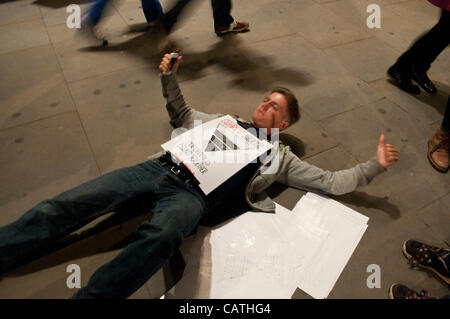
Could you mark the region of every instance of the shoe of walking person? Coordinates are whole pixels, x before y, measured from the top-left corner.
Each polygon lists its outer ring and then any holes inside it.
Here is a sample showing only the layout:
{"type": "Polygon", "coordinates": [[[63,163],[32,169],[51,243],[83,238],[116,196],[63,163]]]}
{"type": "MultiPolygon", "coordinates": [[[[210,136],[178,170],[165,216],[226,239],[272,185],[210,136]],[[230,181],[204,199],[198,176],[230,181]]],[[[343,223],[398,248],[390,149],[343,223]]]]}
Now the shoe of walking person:
{"type": "Polygon", "coordinates": [[[407,72],[398,68],[395,64],[389,68],[387,74],[395,80],[400,89],[401,89],[409,93],[416,94],[420,94],[420,88],[412,82],[412,80],[410,72],[407,72]]]}
{"type": "Polygon", "coordinates": [[[450,284],[450,250],[442,248],[432,246],[413,240],[408,240],[404,242],[402,250],[405,256],[413,267],[420,267],[425,269],[430,270],[436,274],[448,284],[450,284]]]}
{"type": "Polygon", "coordinates": [[[437,92],[437,90],[435,86],[424,71],[419,71],[413,70],[411,74],[411,76],[412,80],[418,84],[422,89],[428,93],[432,93],[433,94],[437,92]]]}
{"type": "Polygon", "coordinates": [[[427,156],[432,166],[437,170],[444,173],[448,171],[449,162],[450,144],[450,134],[446,133],[439,127],[438,127],[434,135],[429,139],[428,144],[428,151],[427,156]]]}
{"type": "Polygon", "coordinates": [[[438,299],[437,297],[433,297],[429,296],[427,292],[424,290],[419,291],[421,292],[414,291],[416,290],[411,289],[405,285],[399,284],[400,283],[395,283],[390,286],[389,291],[389,298],[392,299],[438,299]]]}
{"type": "Polygon", "coordinates": [[[233,21],[229,26],[221,27],[216,27],[215,30],[216,34],[219,35],[223,35],[229,33],[233,33],[245,32],[249,30],[249,23],[245,22],[241,22],[233,21]]]}
{"type": "Polygon", "coordinates": [[[77,30],[77,36],[81,37],[88,41],[91,44],[100,44],[104,46],[108,45],[108,42],[105,37],[100,31],[98,27],[85,22],[82,22],[81,26],[82,27],[77,30]]]}

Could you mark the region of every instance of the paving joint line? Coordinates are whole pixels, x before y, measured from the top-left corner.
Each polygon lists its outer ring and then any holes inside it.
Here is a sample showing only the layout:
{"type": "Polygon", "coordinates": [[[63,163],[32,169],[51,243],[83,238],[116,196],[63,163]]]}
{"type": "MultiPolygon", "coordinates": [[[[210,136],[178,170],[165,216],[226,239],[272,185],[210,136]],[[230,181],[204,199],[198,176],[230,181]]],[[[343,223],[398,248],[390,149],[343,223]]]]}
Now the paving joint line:
{"type": "MultiPolygon", "coordinates": [[[[101,172],[101,171],[94,151],[83,123],[79,114],[76,102],[72,93],[72,91],[63,70],[62,66],[58,57],[58,54],[52,40],[51,39],[49,34],[48,27],[46,24],[45,27],[49,41],[55,55],[56,60],[61,73],[64,79],[64,81],[69,92],[68,92],[74,106],[74,110],[73,110],[76,114],[83,132],[90,150],[92,156],[98,171],[99,176],[101,172]]],[[[40,7],[39,10],[41,14],[43,17],[42,12],[40,7]]]]}

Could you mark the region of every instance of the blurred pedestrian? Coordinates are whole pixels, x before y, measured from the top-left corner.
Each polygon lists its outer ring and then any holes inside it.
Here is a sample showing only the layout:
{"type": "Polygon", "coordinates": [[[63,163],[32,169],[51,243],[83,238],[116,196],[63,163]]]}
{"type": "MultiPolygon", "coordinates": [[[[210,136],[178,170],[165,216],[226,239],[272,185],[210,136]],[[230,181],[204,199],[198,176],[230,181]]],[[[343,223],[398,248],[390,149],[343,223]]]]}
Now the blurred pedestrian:
{"type": "Polygon", "coordinates": [[[397,83],[400,88],[408,93],[420,94],[420,88],[414,83],[416,83],[425,91],[429,93],[436,93],[437,89],[428,76],[427,72],[430,68],[432,63],[443,50],[447,47],[450,42],[450,0],[427,0],[442,9],[441,16],[438,22],[430,31],[418,38],[410,48],[398,58],[397,62],[388,69],[388,73],[397,83]]]}
{"type": "MultiPolygon", "coordinates": [[[[245,22],[239,22],[234,19],[231,14],[232,5],[230,0],[211,0],[211,4],[213,12],[214,24],[214,29],[217,35],[223,35],[229,33],[244,32],[249,30],[249,23],[245,22]]],[[[170,33],[173,27],[176,23],[179,16],[187,4],[189,4],[192,0],[178,0],[174,6],[168,11],[166,13],[162,19],[162,23],[167,33],[170,33]]]]}
{"type": "MultiPolygon", "coordinates": [[[[82,22],[82,32],[89,35],[92,38],[104,41],[104,44],[108,44],[106,43],[104,38],[99,32],[97,27],[102,17],[105,7],[109,0],[96,0],[87,13],[82,22]]],[[[163,10],[159,0],[141,0],[142,8],[144,14],[148,24],[152,27],[152,24],[157,22],[163,15],[163,10]]]]}

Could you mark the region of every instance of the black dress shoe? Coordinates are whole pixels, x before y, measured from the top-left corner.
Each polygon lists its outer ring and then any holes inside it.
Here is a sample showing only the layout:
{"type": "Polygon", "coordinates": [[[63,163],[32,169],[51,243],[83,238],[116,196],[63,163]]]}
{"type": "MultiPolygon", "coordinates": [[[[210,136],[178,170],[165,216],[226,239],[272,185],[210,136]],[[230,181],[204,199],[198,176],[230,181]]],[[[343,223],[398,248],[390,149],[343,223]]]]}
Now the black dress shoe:
{"type": "Polygon", "coordinates": [[[411,76],[412,80],[418,84],[423,90],[429,93],[436,93],[437,91],[436,87],[435,86],[428,77],[426,73],[427,72],[412,71],[411,76]]]}
{"type": "Polygon", "coordinates": [[[420,88],[412,82],[412,79],[410,74],[397,68],[394,63],[394,65],[389,68],[387,73],[390,76],[394,79],[399,87],[403,90],[409,93],[416,94],[420,94],[420,88]]]}

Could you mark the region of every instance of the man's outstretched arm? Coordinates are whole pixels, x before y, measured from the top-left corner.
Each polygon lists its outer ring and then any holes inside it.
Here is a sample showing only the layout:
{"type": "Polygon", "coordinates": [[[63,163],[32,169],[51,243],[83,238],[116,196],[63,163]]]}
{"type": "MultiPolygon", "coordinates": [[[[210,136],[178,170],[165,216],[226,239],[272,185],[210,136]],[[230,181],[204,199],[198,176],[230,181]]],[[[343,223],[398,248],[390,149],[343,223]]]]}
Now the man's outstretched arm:
{"type": "Polygon", "coordinates": [[[376,156],[364,163],[359,164],[352,168],[333,172],[327,171],[310,164],[301,160],[293,154],[287,158],[287,169],[279,176],[278,181],[284,184],[301,189],[315,191],[313,190],[321,191],[328,194],[339,195],[345,194],[353,191],[358,187],[366,185],[376,176],[384,171],[398,161],[399,157],[398,152],[394,146],[389,144],[384,143],[385,138],[382,133],[377,149],[376,156]]]}
{"type": "Polygon", "coordinates": [[[170,119],[170,123],[175,127],[184,127],[189,129],[194,126],[194,121],[199,121],[206,122],[218,117],[220,114],[209,114],[198,111],[192,108],[186,103],[178,84],[175,75],[183,56],[179,56],[172,68],[170,68],[170,54],[165,54],[159,66],[161,73],[161,80],[163,95],[166,100],[166,106],[170,119]]]}

